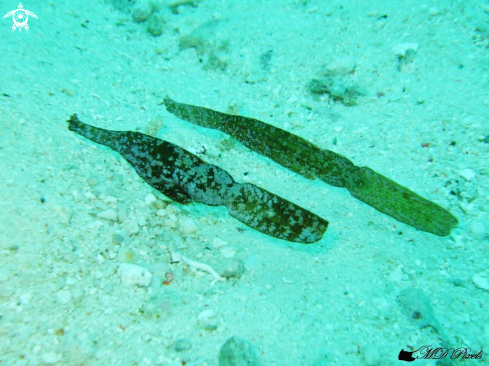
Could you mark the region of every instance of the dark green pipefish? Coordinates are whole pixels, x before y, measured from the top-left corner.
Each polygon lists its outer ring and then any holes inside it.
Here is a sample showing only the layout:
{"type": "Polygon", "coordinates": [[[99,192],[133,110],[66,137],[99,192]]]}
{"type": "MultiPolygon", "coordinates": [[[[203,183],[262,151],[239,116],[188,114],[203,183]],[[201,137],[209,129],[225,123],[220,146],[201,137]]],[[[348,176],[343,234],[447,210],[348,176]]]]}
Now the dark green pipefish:
{"type": "Polygon", "coordinates": [[[302,138],[291,133],[258,120],[234,115],[230,115],[205,108],[175,102],[167,96],[164,101],[167,110],[179,118],[200,126],[219,130],[231,136],[250,149],[267,157],[279,164],[309,179],[319,179],[331,185],[348,189],[352,196],[362,201],[381,212],[420,230],[442,236],[447,236],[458,223],[457,219],[448,211],[367,167],[357,167],[348,159],[334,152],[322,149],[302,138]]]}
{"type": "Polygon", "coordinates": [[[249,183],[237,184],[228,173],[219,167],[207,163],[198,157],[178,146],[166,141],[137,132],[123,131],[111,131],[91,126],[80,121],[75,114],[68,121],[70,130],[90,140],[109,147],[124,157],[134,168],[141,178],[154,188],[178,203],[187,204],[194,201],[212,206],[226,206],[230,215],[254,229],[271,236],[289,241],[307,244],[320,240],[327,229],[328,222],[314,214],[272,193],[249,183]]]}

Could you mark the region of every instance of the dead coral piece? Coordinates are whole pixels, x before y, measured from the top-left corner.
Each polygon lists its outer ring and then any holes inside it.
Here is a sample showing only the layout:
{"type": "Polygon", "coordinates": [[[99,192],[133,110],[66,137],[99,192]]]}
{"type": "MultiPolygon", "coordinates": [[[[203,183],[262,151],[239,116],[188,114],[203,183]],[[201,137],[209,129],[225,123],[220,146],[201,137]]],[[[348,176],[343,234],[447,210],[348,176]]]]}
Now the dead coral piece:
{"type": "Polygon", "coordinates": [[[131,8],[134,4],[135,3],[131,0],[110,0],[110,3],[118,10],[125,13],[129,13],[131,8]]]}
{"type": "Polygon", "coordinates": [[[152,35],[154,37],[162,36],[165,25],[166,22],[162,15],[158,14],[152,14],[148,20],[146,29],[148,33],[152,35]]]}
{"type": "Polygon", "coordinates": [[[414,62],[419,46],[417,43],[399,43],[394,46],[393,49],[394,54],[398,57],[398,71],[402,71],[411,72],[415,70],[415,66],[414,62]]]}
{"type": "Polygon", "coordinates": [[[175,0],[168,4],[168,6],[174,14],[179,14],[178,9],[178,7],[182,5],[187,5],[196,8],[201,1],[202,0],[175,0]]]}
{"type": "Polygon", "coordinates": [[[367,93],[365,89],[357,85],[352,84],[350,85],[344,83],[340,78],[330,77],[319,79],[313,79],[309,82],[308,89],[314,94],[328,94],[333,100],[338,101],[347,106],[353,106],[357,104],[358,97],[365,96],[367,93]]]}
{"type": "Polygon", "coordinates": [[[148,6],[143,6],[136,8],[132,13],[132,18],[135,23],[142,23],[146,21],[152,14],[152,9],[148,6]]]}
{"type": "Polygon", "coordinates": [[[208,50],[213,48],[213,37],[215,36],[216,28],[219,22],[218,20],[212,20],[204,23],[200,26],[190,34],[181,38],[180,43],[180,50],[184,50],[190,48],[195,48],[197,54],[201,55],[206,53],[208,50]]]}
{"type": "Polygon", "coordinates": [[[213,54],[211,54],[206,62],[203,67],[204,70],[219,70],[224,71],[227,67],[227,63],[225,59],[219,55],[213,54]]]}

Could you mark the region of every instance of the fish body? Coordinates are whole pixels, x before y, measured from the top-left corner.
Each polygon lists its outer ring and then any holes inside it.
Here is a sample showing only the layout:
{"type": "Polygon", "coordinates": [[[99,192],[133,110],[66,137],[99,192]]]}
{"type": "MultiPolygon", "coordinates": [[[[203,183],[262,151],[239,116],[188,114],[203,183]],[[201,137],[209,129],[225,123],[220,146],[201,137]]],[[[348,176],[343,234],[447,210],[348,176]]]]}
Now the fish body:
{"type": "Polygon", "coordinates": [[[381,212],[401,222],[426,232],[441,236],[447,236],[458,223],[457,218],[442,207],[422,197],[414,192],[367,167],[357,167],[349,159],[332,151],[320,148],[308,141],[289,132],[256,119],[226,114],[205,108],[176,102],[167,96],[163,103],[168,111],[181,119],[200,126],[219,130],[231,136],[250,149],[267,157],[286,168],[309,179],[319,179],[330,185],[348,189],[351,195],[381,212]]]}
{"type": "Polygon", "coordinates": [[[133,166],[136,172],[150,185],[171,199],[182,204],[196,202],[212,206],[226,206],[231,215],[252,228],[271,236],[285,240],[307,244],[320,240],[327,228],[329,222],[283,198],[250,183],[238,184],[226,171],[203,160],[175,144],[137,132],[125,131],[112,131],[99,128],[81,122],[76,115],[72,115],[68,121],[70,130],[92,141],[109,147],[118,153],[133,166]]]}

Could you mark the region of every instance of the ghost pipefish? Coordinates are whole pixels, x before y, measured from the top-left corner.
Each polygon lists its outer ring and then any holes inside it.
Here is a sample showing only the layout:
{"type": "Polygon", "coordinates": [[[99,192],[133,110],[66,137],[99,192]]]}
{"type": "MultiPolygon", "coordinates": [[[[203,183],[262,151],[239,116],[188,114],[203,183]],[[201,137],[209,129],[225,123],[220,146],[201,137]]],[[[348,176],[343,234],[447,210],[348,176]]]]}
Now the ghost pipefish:
{"type": "Polygon", "coordinates": [[[426,232],[441,236],[447,236],[458,223],[457,218],[440,206],[422,197],[414,192],[367,167],[357,167],[348,159],[332,151],[323,149],[296,135],[256,119],[227,114],[201,107],[176,102],[166,96],[163,103],[168,111],[183,120],[204,127],[219,130],[231,136],[250,149],[267,157],[288,169],[309,179],[319,179],[331,185],[348,189],[352,196],[360,200],[381,212],[401,222],[426,232]]]}
{"type": "Polygon", "coordinates": [[[226,206],[230,215],[252,228],[265,234],[284,240],[306,244],[315,242],[321,239],[327,228],[328,222],[316,215],[281,197],[249,183],[238,184],[225,170],[207,163],[195,155],[172,143],[137,132],[125,131],[112,131],[99,128],[83,123],[74,113],[68,121],[70,130],[92,141],[106,146],[119,153],[148,184],[176,202],[183,204],[196,202],[212,206],[226,206]]]}

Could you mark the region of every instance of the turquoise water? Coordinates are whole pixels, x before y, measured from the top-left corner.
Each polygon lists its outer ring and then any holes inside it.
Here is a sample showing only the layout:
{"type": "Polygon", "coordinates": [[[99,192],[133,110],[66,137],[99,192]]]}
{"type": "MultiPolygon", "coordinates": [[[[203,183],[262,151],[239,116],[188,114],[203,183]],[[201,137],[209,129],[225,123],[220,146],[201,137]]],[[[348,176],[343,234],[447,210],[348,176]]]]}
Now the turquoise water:
{"type": "MultiPolygon", "coordinates": [[[[258,365],[303,366],[404,364],[398,358],[402,349],[417,358],[427,354],[425,346],[464,349],[480,358],[464,362],[486,365],[489,342],[489,279],[488,80],[489,3],[473,1],[405,2],[322,1],[114,1],[56,1],[4,2],[0,26],[0,365],[258,365]],[[67,121],[74,112],[85,123],[108,130],[140,132],[164,140],[227,172],[239,184],[253,184],[330,222],[321,240],[307,245],[279,239],[250,227],[253,218],[235,219],[226,208],[197,203],[179,204],[146,183],[120,154],[69,131],[67,121]],[[347,158],[357,166],[368,167],[449,211],[460,222],[447,237],[437,236],[406,225],[352,197],[348,190],[296,174],[220,132],[197,126],[171,115],[161,103],[167,95],[179,102],[261,120],[347,158]]],[[[458,363],[449,354],[443,360],[427,359],[416,361],[428,365],[458,363]]]]}

